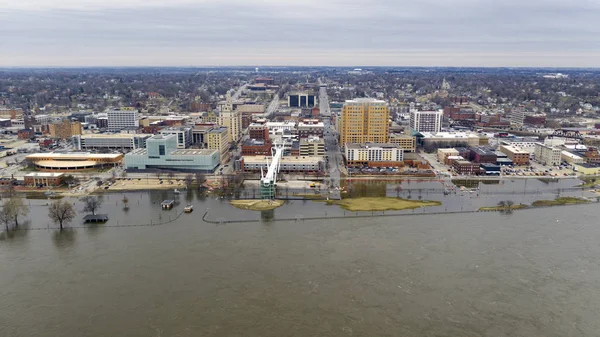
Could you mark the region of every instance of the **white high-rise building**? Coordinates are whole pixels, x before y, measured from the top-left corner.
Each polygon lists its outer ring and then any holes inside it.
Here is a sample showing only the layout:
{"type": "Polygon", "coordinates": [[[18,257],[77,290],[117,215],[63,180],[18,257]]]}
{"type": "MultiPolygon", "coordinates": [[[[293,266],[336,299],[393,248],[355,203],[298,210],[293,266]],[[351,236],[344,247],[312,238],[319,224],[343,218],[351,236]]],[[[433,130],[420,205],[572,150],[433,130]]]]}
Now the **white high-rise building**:
{"type": "Polygon", "coordinates": [[[227,93],[227,101],[225,105],[221,108],[220,114],[218,118],[218,124],[221,126],[227,127],[228,133],[229,142],[237,142],[241,139],[242,133],[242,124],[241,115],[239,111],[233,109],[232,99],[229,93],[227,93]]]}
{"type": "Polygon", "coordinates": [[[433,111],[419,111],[413,108],[410,112],[410,126],[413,131],[420,132],[429,132],[436,133],[441,131],[442,122],[443,114],[443,110],[433,111]]]}
{"type": "Polygon", "coordinates": [[[510,114],[510,122],[511,126],[523,127],[525,116],[525,111],[524,111],[520,109],[513,109],[510,114]]]}
{"type": "Polygon", "coordinates": [[[134,128],[138,128],[139,124],[138,111],[134,109],[130,110],[122,109],[124,110],[114,110],[108,111],[107,115],[108,121],[108,131],[117,131],[125,129],[134,128]]]}

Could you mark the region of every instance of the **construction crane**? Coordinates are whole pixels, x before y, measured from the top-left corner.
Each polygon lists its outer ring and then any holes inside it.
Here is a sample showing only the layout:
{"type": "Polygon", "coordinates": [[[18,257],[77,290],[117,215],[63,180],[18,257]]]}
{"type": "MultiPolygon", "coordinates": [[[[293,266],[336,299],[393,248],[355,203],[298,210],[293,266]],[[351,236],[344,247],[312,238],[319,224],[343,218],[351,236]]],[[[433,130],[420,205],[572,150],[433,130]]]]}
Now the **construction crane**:
{"type": "Polygon", "coordinates": [[[282,158],[284,149],[284,144],[277,144],[271,149],[272,155],[271,161],[270,165],[267,159],[267,171],[265,175],[261,166],[261,174],[260,187],[261,199],[266,199],[271,200],[275,198],[275,188],[277,180],[277,175],[279,171],[281,158],[282,158]]]}

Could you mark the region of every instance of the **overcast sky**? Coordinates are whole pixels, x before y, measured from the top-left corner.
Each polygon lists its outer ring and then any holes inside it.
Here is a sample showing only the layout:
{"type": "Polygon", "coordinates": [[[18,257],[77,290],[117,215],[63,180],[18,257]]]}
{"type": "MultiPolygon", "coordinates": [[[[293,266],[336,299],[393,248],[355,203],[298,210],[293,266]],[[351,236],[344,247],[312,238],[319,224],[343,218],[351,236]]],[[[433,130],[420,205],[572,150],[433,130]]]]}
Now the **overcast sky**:
{"type": "Polygon", "coordinates": [[[406,66],[503,66],[600,67],[600,1],[510,0],[192,0],[0,0],[0,66],[155,66],[260,65],[333,65],[348,66],[383,65],[406,66]]]}

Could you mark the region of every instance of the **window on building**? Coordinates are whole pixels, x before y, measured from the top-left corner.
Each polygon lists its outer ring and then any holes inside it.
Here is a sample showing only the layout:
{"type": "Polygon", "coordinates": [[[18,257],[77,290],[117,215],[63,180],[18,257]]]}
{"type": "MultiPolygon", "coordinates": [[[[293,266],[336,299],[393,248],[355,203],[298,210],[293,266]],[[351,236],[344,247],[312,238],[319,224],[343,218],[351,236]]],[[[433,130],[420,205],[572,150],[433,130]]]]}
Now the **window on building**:
{"type": "Polygon", "coordinates": [[[165,145],[159,145],[159,155],[161,156],[165,155],[165,145]]]}

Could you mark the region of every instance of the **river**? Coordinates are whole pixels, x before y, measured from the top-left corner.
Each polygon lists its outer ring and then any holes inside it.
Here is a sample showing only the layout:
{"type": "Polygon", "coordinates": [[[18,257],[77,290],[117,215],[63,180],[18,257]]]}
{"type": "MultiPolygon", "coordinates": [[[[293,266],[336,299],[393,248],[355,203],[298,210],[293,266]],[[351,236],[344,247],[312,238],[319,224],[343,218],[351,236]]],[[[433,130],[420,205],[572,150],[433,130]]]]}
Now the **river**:
{"type": "MultiPolygon", "coordinates": [[[[257,213],[232,209],[225,201],[181,195],[181,202],[173,211],[160,211],[159,203],[171,192],[128,193],[132,208],[127,212],[121,210],[120,194],[107,195],[101,213],[108,213],[112,219],[105,225],[80,227],[61,233],[49,228],[44,200],[31,200],[30,228],[43,229],[22,231],[0,241],[0,336],[78,336],[262,336],[600,336],[600,244],[597,204],[518,211],[511,214],[489,213],[442,214],[384,217],[212,224],[201,221],[205,208],[215,217],[261,219],[257,213]],[[175,218],[188,201],[197,206],[195,212],[175,218]],[[125,226],[152,222],[154,226],[125,226]],[[175,220],[162,226],[155,223],[175,220]]],[[[287,205],[286,213],[307,215],[336,210],[313,202],[296,201],[287,205]]],[[[81,226],[80,215],[72,224],[81,226]]]]}

